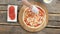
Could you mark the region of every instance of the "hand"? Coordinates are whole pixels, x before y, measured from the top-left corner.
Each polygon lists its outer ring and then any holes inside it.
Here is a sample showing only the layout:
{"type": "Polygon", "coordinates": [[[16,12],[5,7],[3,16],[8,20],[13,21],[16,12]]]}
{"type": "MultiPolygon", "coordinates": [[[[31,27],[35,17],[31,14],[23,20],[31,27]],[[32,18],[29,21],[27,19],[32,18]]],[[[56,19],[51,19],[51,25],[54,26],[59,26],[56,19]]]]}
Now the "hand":
{"type": "Polygon", "coordinates": [[[22,0],[22,3],[28,7],[31,8],[32,12],[34,12],[36,14],[40,13],[39,12],[39,11],[35,5],[33,5],[26,0],[22,0]]]}
{"type": "Polygon", "coordinates": [[[32,5],[31,9],[33,13],[34,12],[35,14],[39,14],[39,11],[37,7],[33,5],[32,5]]]}

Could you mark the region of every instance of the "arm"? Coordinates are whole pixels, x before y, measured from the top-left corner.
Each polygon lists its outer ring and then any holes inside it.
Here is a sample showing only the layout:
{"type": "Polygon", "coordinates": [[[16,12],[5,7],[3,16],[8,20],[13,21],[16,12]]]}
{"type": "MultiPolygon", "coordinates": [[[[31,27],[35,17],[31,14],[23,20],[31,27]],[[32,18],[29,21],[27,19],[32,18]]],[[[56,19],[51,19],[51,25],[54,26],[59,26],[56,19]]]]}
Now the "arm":
{"type": "Polygon", "coordinates": [[[31,8],[32,6],[33,5],[26,0],[22,0],[22,3],[27,6],[31,8]]]}
{"type": "Polygon", "coordinates": [[[26,0],[22,0],[22,3],[30,8],[31,8],[32,12],[35,12],[33,13],[38,14],[39,12],[37,11],[39,11],[36,6],[33,5],[26,0]]]}

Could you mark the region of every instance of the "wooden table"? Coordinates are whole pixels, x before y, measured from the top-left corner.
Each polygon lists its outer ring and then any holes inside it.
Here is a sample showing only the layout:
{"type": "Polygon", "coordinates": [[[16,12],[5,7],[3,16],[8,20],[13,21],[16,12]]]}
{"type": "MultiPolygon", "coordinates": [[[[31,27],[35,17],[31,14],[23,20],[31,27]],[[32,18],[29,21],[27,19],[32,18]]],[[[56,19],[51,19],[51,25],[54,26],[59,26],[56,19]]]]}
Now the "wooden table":
{"type": "MultiPolygon", "coordinates": [[[[21,0],[0,0],[0,34],[60,34],[60,0],[54,0],[53,2],[49,4],[45,4],[48,10],[48,14],[49,18],[48,25],[47,24],[46,29],[45,27],[42,31],[33,33],[27,31],[22,28],[21,27],[19,23],[20,22],[14,23],[9,23],[5,20],[7,20],[7,8],[8,4],[18,5],[20,9],[22,6],[21,0]]],[[[38,1],[37,0],[37,2],[38,2],[38,1]]]]}

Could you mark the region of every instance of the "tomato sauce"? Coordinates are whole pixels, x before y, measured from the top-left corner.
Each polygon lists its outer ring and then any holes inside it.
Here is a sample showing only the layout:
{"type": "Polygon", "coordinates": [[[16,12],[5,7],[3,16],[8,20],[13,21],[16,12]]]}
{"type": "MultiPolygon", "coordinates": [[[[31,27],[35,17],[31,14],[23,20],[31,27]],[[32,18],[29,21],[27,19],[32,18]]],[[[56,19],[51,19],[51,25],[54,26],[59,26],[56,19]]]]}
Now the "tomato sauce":
{"type": "Polygon", "coordinates": [[[9,16],[11,20],[14,20],[15,18],[15,10],[14,6],[10,6],[9,9],[9,16]]]}

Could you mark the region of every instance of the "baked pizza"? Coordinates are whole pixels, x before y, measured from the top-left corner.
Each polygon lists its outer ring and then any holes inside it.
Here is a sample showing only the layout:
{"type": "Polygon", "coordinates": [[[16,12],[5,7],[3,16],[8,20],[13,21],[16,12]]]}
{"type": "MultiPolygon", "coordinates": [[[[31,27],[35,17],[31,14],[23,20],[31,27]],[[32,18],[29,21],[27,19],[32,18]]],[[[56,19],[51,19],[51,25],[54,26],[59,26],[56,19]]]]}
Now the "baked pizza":
{"type": "Polygon", "coordinates": [[[44,19],[46,19],[45,14],[46,16],[45,12],[41,7],[37,6],[38,10],[39,9],[38,13],[39,11],[39,14],[36,14],[32,12],[30,8],[26,8],[23,14],[23,20],[24,22],[27,26],[32,28],[40,26],[43,22],[44,24],[44,19]]]}
{"type": "Polygon", "coordinates": [[[39,11],[38,12],[40,13],[36,14],[33,12],[32,11],[30,8],[24,5],[23,6],[20,10],[18,20],[19,18],[19,22],[22,27],[26,30],[30,32],[36,32],[42,30],[47,24],[48,19],[46,18],[48,18],[47,15],[47,10],[41,3],[41,5],[37,3],[34,3],[36,7],[37,7],[39,11]]]}

